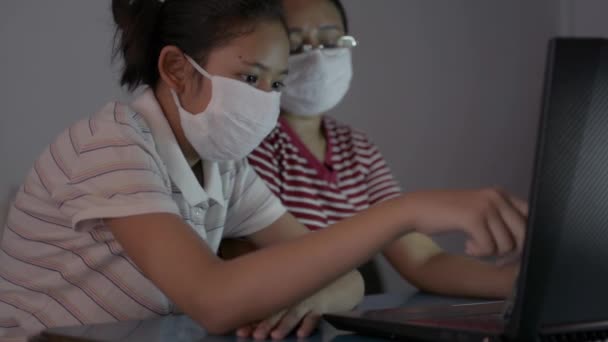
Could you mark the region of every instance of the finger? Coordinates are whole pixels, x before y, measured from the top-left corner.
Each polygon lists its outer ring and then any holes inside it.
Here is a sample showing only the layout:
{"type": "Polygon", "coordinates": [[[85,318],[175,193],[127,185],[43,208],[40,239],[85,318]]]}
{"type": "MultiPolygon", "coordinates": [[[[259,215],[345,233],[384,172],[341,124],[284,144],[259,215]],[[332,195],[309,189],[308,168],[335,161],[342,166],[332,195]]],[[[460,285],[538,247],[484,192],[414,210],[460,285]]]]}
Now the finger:
{"type": "Polygon", "coordinates": [[[518,204],[517,201],[522,202],[517,199],[508,198],[510,204],[518,210],[510,210],[507,208],[500,208],[501,215],[508,226],[513,236],[514,236],[518,252],[522,251],[525,240],[527,221],[527,204],[524,202],[518,204]],[[525,213],[520,210],[522,205],[526,207],[525,213]]]}
{"type": "Polygon", "coordinates": [[[496,260],[495,264],[500,267],[508,266],[513,265],[517,265],[520,263],[521,259],[521,253],[516,251],[507,254],[500,258],[500,259],[496,260]]]}
{"type": "Polygon", "coordinates": [[[508,196],[509,201],[512,203],[523,216],[527,217],[529,212],[529,206],[527,202],[518,198],[514,196],[508,196]]]}
{"type": "Polygon", "coordinates": [[[266,339],[270,333],[275,327],[285,314],[287,310],[284,310],[279,313],[268,319],[258,324],[253,333],[253,338],[259,340],[266,339]]]}
{"type": "Polygon", "coordinates": [[[467,240],[465,244],[465,253],[468,255],[473,255],[473,242],[471,240],[467,240]]]}
{"type": "Polygon", "coordinates": [[[464,227],[465,232],[469,235],[470,241],[466,244],[469,250],[469,254],[476,257],[480,256],[484,256],[489,254],[487,251],[488,246],[492,246],[494,242],[492,235],[486,222],[485,218],[482,217],[480,220],[464,227]]]}
{"type": "Polygon", "coordinates": [[[493,246],[488,246],[488,249],[494,247],[493,251],[491,251],[491,254],[503,255],[515,248],[515,244],[514,237],[511,232],[498,210],[494,210],[489,212],[486,218],[487,220],[487,224],[493,237],[494,242],[493,246]]]}
{"type": "Polygon", "coordinates": [[[262,340],[266,339],[271,329],[272,329],[271,324],[268,320],[261,322],[253,331],[251,335],[254,339],[258,340],[262,340]]]}
{"type": "Polygon", "coordinates": [[[281,320],[274,330],[272,331],[271,336],[274,339],[282,339],[286,337],[298,324],[302,319],[305,313],[305,312],[298,310],[292,310],[286,314],[281,320]]]}
{"type": "Polygon", "coordinates": [[[465,253],[470,256],[475,257],[479,257],[483,255],[483,254],[477,246],[477,244],[473,238],[470,238],[470,240],[467,240],[466,245],[465,253]]]}
{"type": "Polygon", "coordinates": [[[466,254],[470,256],[475,257],[477,258],[492,255],[484,251],[484,247],[480,246],[479,243],[474,240],[470,240],[466,242],[468,247],[467,246],[466,254]]]}
{"type": "Polygon", "coordinates": [[[525,214],[522,210],[527,210],[527,204],[519,199],[501,193],[501,199],[495,203],[501,217],[514,239],[517,253],[522,251],[526,233],[526,222],[527,220],[525,214]]]}
{"type": "Polygon", "coordinates": [[[494,195],[489,197],[494,206],[498,211],[503,221],[506,225],[510,233],[514,239],[517,251],[521,251],[523,248],[523,244],[525,237],[526,220],[527,204],[523,201],[515,197],[508,194],[500,189],[496,189],[494,195]]]}
{"type": "Polygon", "coordinates": [[[297,336],[300,338],[304,338],[310,336],[314,331],[318,325],[320,320],[320,315],[312,312],[305,316],[300,325],[297,332],[297,336]]]}
{"type": "Polygon", "coordinates": [[[236,333],[238,337],[242,337],[246,338],[250,337],[254,330],[255,326],[253,325],[248,325],[238,329],[236,333]]]}

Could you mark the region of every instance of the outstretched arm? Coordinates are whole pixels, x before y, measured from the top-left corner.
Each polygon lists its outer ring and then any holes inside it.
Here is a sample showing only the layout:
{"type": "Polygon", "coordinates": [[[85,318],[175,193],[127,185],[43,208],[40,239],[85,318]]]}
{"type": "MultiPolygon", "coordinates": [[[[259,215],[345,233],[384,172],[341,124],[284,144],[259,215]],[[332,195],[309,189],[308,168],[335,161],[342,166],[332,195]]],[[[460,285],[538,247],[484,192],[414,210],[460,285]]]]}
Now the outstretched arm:
{"type": "MultiPolygon", "coordinates": [[[[502,194],[493,190],[474,191],[413,193],[383,202],[359,214],[335,224],[328,229],[268,247],[242,257],[226,261],[219,259],[196,233],[179,216],[172,214],[148,214],[105,220],[108,226],[127,254],[150,279],[182,310],[200,323],[212,333],[224,333],[248,323],[257,321],[298,303],[357,267],[401,236],[414,230],[429,234],[458,229],[470,235],[470,252],[481,255],[503,253],[520,245],[519,241],[508,243],[501,237],[509,235],[523,235],[524,223],[523,214],[502,194]]],[[[283,226],[294,217],[285,215],[265,229],[283,226]]]]}
{"type": "Polygon", "coordinates": [[[393,267],[408,281],[421,290],[444,295],[486,298],[505,298],[511,293],[512,287],[517,276],[518,269],[517,265],[509,265],[501,266],[480,261],[480,260],[464,256],[450,254],[444,251],[427,236],[419,233],[411,233],[399,239],[384,250],[384,254],[393,267]]]}

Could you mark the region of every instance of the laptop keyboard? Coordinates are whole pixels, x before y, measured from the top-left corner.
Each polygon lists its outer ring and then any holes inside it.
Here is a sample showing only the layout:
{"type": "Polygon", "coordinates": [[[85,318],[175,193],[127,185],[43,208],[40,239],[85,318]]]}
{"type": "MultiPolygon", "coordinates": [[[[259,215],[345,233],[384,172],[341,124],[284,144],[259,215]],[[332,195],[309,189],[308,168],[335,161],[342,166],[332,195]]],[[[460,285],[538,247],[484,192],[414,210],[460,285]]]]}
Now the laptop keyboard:
{"type": "Polygon", "coordinates": [[[433,327],[440,327],[449,329],[466,330],[476,330],[492,332],[502,331],[504,327],[504,322],[502,314],[488,314],[486,315],[481,315],[461,317],[447,317],[423,319],[415,319],[406,321],[408,324],[412,324],[433,327]]]}
{"type": "Polygon", "coordinates": [[[565,334],[546,335],[540,337],[540,342],[560,342],[564,341],[571,342],[608,342],[608,332],[604,331],[598,331],[596,332],[585,332],[565,334]]]}
{"type": "Polygon", "coordinates": [[[394,321],[435,319],[439,318],[464,317],[495,316],[495,315],[502,316],[505,309],[505,303],[502,301],[484,302],[468,304],[445,305],[431,306],[418,306],[397,308],[377,310],[373,310],[364,312],[363,317],[370,319],[387,320],[394,321]]]}

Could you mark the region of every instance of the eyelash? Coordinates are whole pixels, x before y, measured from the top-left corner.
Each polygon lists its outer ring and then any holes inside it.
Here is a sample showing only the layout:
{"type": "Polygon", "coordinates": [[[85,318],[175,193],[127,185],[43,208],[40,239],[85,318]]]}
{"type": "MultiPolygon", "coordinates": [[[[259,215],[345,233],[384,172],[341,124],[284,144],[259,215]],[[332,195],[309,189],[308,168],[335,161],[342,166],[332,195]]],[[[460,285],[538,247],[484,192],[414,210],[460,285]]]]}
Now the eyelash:
{"type": "MultiPolygon", "coordinates": [[[[256,86],[259,79],[258,75],[244,74],[240,76],[244,82],[248,84],[256,86]]],[[[273,90],[278,91],[279,91],[285,87],[284,83],[280,81],[276,81],[278,82],[273,82],[272,85],[273,90]]]]}
{"type": "Polygon", "coordinates": [[[273,89],[275,89],[277,91],[281,91],[285,86],[286,85],[282,82],[278,81],[279,82],[274,82],[273,85],[273,89]]]}
{"type": "Polygon", "coordinates": [[[249,84],[257,84],[259,77],[255,75],[247,74],[243,74],[242,77],[243,81],[249,84]],[[253,78],[254,80],[251,79],[253,78]]]}

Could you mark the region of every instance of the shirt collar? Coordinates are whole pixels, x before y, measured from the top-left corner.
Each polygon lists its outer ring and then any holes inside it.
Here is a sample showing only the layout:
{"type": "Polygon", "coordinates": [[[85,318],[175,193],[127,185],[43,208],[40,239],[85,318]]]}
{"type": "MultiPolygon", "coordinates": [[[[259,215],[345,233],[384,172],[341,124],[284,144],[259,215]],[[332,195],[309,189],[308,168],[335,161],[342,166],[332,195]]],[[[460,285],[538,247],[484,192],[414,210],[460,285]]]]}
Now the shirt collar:
{"type": "Polygon", "coordinates": [[[139,96],[135,100],[131,105],[134,110],[143,116],[150,129],[155,142],[157,151],[166,165],[170,177],[173,182],[179,189],[189,204],[195,206],[211,199],[219,204],[223,205],[224,201],[220,171],[217,162],[202,160],[204,180],[204,188],[200,185],[187,161],[159,104],[152,89],[148,88],[139,96]]]}

